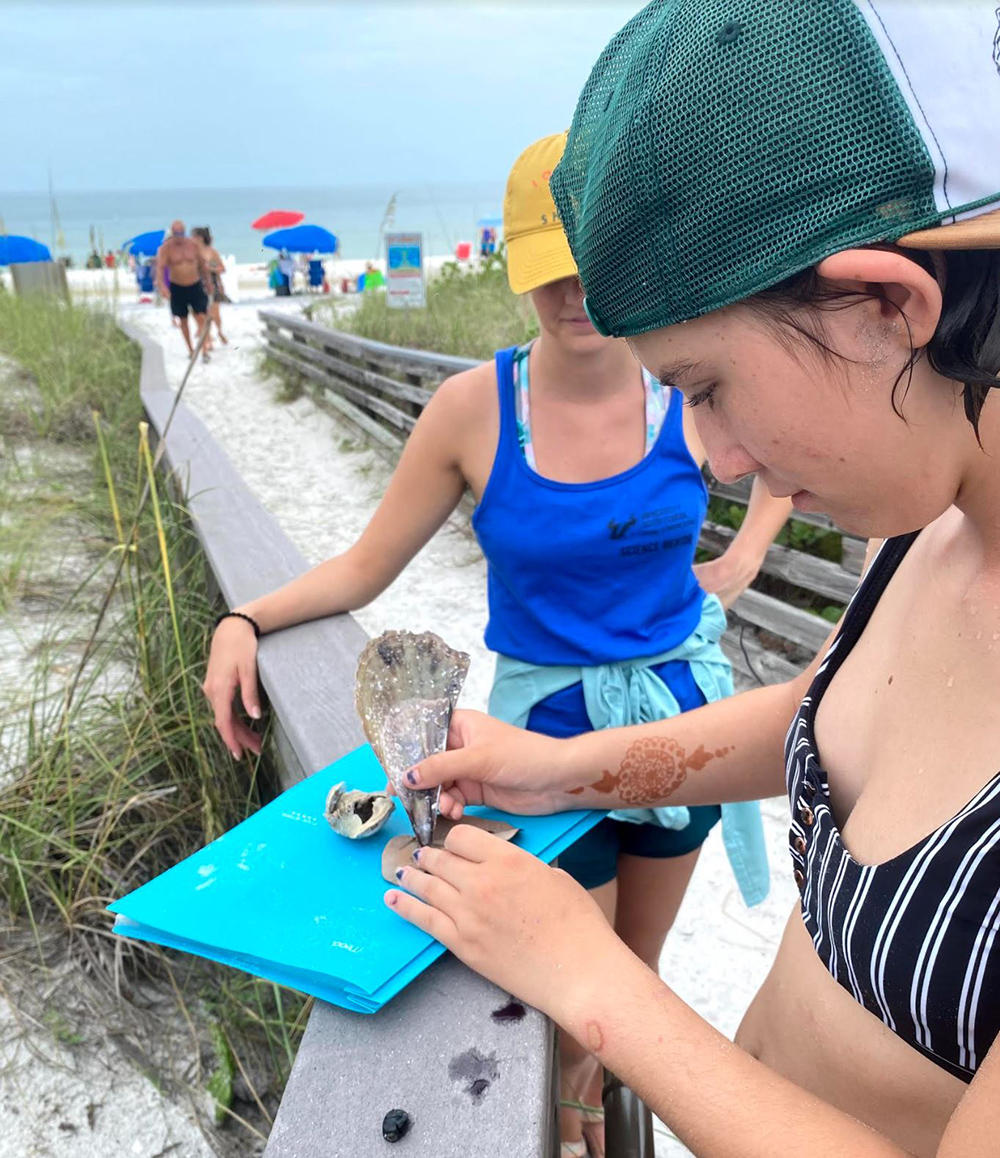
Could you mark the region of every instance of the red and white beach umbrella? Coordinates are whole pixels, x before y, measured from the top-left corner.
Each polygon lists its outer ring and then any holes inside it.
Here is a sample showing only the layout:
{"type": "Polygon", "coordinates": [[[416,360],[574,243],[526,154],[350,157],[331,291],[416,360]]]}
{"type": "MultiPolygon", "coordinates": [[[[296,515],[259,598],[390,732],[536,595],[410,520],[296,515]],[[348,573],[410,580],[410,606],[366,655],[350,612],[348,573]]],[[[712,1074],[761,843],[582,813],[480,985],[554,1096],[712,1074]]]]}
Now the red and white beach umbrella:
{"type": "Polygon", "coordinates": [[[304,220],[305,214],[297,211],[281,210],[275,209],[264,214],[252,223],[252,229],[266,231],[293,226],[298,224],[304,220]]]}

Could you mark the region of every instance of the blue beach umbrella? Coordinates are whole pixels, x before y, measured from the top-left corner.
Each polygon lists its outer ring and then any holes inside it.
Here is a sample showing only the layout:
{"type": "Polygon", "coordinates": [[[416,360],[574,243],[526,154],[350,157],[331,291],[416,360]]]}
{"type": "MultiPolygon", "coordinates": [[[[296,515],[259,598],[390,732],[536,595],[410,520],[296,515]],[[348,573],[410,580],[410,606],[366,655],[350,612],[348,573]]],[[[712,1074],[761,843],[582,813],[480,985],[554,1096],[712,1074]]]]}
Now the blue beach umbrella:
{"type": "Polygon", "coordinates": [[[316,252],[321,253],[336,253],[338,246],[337,237],[323,227],[311,224],[304,224],[273,232],[265,236],[262,245],[289,252],[304,253],[316,252]]]}
{"type": "Polygon", "coordinates": [[[52,260],[51,253],[48,247],[30,238],[16,235],[0,235],[0,266],[18,263],[45,262],[52,260]]]}
{"type": "Polygon", "coordinates": [[[123,243],[122,249],[134,256],[150,256],[156,254],[166,235],[165,229],[149,231],[134,237],[123,243]]]}

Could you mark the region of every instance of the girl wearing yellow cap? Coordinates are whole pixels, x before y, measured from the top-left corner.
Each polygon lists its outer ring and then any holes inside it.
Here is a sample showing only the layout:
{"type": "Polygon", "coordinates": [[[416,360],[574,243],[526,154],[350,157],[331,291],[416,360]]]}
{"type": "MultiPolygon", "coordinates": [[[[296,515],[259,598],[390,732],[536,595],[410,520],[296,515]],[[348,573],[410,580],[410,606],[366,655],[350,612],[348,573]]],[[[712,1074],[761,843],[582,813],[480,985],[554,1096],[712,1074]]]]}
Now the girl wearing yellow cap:
{"type": "MultiPolygon", "coordinates": [[[[279,590],[238,609],[267,633],[298,622],[361,607],[383,591],[449,516],[468,487],[478,501],[473,524],[488,561],[490,615],[485,641],[499,656],[490,710],[503,719],[555,736],[670,716],[732,693],[731,672],[719,645],[728,606],[752,579],[790,507],[756,487],[744,525],[724,557],[694,569],[692,565],[708,498],[699,468],[705,456],[679,393],[643,371],[625,342],[600,337],[586,315],[576,269],[548,187],[566,140],[565,132],[536,142],[519,157],[509,176],[504,209],[510,284],[516,293],[530,293],[542,331],[537,341],[444,382],[417,422],[379,508],[356,545],[279,590]]],[[[587,889],[636,954],[654,968],[705,838],[721,817],[724,838],[744,899],[754,905],[768,892],[767,867],[757,804],[617,811],[568,850],[559,862],[587,889]]],[[[221,733],[235,756],[260,741],[231,711],[236,684],[251,717],[257,712],[256,639],[250,623],[234,617],[223,620],[214,636],[205,687],[221,733]]],[[[589,1105],[587,1128],[595,1155],[603,1152],[600,1121],[601,1070],[587,1043],[578,1044],[563,1034],[564,1101],[589,1105]]],[[[567,1157],[586,1153],[580,1110],[566,1105],[561,1126],[567,1157]]]]}
{"type": "Polygon", "coordinates": [[[566,876],[466,825],[453,828],[444,850],[425,849],[387,903],[506,989],[546,1011],[643,1097],[695,1155],[750,1158],[789,1154],[959,1158],[998,1153],[1000,1087],[1000,408],[1000,14],[994,0],[822,0],[746,0],[724,4],[653,0],[607,46],[583,91],[553,188],[586,292],[586,312],[600,331],[624,337],[640,361],[684,392],[717,477],[728,483],[752,473],[772,492],[873,540],[863,581],[826,649],[800,678],[711,704],[668,721],[553,740],[469,712],[455,715],[449,750],[407,773],[412,787],[450,786],[441,808],[455,818],[466,801],[531,813],[578,807],[696,805],[788,793],[787,871],[799,891],[770,974],[729,1043],[613,935],[594,900],[566,876]]]}

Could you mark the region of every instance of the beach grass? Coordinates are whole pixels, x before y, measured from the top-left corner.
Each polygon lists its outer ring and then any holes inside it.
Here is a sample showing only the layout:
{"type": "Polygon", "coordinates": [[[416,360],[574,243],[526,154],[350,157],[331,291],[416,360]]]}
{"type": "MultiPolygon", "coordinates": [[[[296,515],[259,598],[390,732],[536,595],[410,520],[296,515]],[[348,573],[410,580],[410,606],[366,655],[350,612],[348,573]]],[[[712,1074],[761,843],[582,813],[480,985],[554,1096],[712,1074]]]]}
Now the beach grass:
{"type": "Polygon", "coordinates": [[[513,294],[507,284],[506,257],[502,247],[498,253],[471,268],[465,268],[454,262],[447,262],[437,274],[427,281],[425,309],[389,309],[385,292],[364,293],[355,312],[338,310],[335,303],[319,303],[312,309],[315,321],[365,337],[396,345],[485,360],[491,359],[496,350],[527,341],[538,335],[537,319],[527,297],[513,294]]]}
{"type": "Polygon", "coordinates": [[[25,608],[28,594],[49,590],[43,642],[21,687],[4,689],[3,720],[17,732],[16,760],[0,779],[0,983],[31,1005],[32,981],[72,967],[85,976],[108,1024],[145,1025],[144,1053],[157,1054],[158,1020],[135,1016],[151,988],[171,994],[175,1018],[191,1027],[191,1042],[169,1085],[192,1082],[214,1106],[217,1119],[243,1122],[241,1153],[264,1137],[294,1057],[308,1003],[303,997],[234,971],[113,935],[107,905],[190,854],[246,817],[273,791],[274,773],[266,760],[234,761],[217,735],[200,688],[215,611],[199,546],[183,506],[155,474],[138,392],[139,353],[102,311],[0,294],[0,350],[31,374],[34,386],[3,399],[4,465],[25,461],[25,446],[40,451],[72,445],[88,468],[60,493],[36,486],[28,503],[14,501],[23,480],[6,469],[0,475],[0,513],[18,549],[0,553],[0,595],[10,616],[25,608]],[[43,520],[57,536],[74,537],[73,572],[46,573],[46,558],[32,558],[31,544],[53,539],[39,532],[43,520]],[[125,561],[100,631],[88,648],[96,615],[121,559],[125,561]],[[140,515],[140,494],[148,483],[149,499],[140,515]],[[71,703],[66,690],[80,676],[71,703]]]}

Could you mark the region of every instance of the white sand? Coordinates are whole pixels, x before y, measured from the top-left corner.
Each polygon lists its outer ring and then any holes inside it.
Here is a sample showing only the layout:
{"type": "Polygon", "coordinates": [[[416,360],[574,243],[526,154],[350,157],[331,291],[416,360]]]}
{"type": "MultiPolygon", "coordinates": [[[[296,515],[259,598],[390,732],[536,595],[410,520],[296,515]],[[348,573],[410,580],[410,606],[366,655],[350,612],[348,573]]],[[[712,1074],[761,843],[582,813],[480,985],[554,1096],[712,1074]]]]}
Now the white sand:
{"type": "MultiPolygon", "coordinates": [[[[187,401],[204,420],[251,487],[310,561],[317,562],[351,545],[375,510],[387,471],[373,451],[341,451],[340,446],[354,436],[305,398],[287,406],[273,402],[273,386],[254,377],[254,354],[259,342],[255,306],[226,308],[225,323],[232,345],[218,352],[210,365],[197,367],[187,387],[187,401]]],[[[686,1001],[729,1037],[765,976],[797,894],[788,869],[786,802],[780,798],[763,805],[774,884],[767,902],[749,911],[743,906],[727,863],[718,829],[711,833],[661,961],[661,974],[686,1001]]],[[[391,627],[431,629],[473,655],[465,705],[484,706],[493,666],[480,638],[486,618],[485,567],[474,541],[451,525],[442,530],[390,588],[356,617],[371,635],[391,627]]],[[[186,363],[180,334],[171,331],[165,309],[128,311],[166,347],[168,376],[178,382],[186,363]]],[[[688,1153],[664,1134],[658,1139],[658,1158],[688,1153]]],[[[282,308],[297,309],[297,302],[278,299],[282,308]]]]}
{"type": "MultiPolygon", "coordinates": [[[[145,1158],[169,1154],[177,1158],[208,1158],[213,1153],[198,1128],[192,1110],[161,1094],[109,1037],[106,1027],[92,1016],[79,1015],[72,1023],[49,1007],[40,1025],[17,1008],[0,986],[0,1158],[56,1155],[60,1158],[91,1158],[98,1154],[145,1158]]],[[[25,709],[33,691],[30,673],[39,663],[48,662],[52,693],[73,674],[96,615],[97,581],[90,590],[89,602],[72,617],[61,612],[62,604],[101,557],[94,547],[79,544],[79,531],[63,519],[41,527],[27,566],[24,595],[0,615],[0,696],[4,709],[0,725],[0,781],[9,775],[23,755],[27,719],[25,709]],[[41,644],[50,645],[58,627],[57,644],[42,651],[41,644]]],[[[59,487],[90,485],[92,471],[88,454],[74,447],[13,438],[2,447],[9,499],[29,503],[39,490],[50,495],[59,487]]],[[[34,387],[20,378],[11,362],[0,357],[0,390],[34,401],[34,387]]],[[[118,690],[132,675],[119,664],[109,663],[91,694],[97,695],[118,690]]],[[[61,984],[60,1010],[64,1009],[66,990],[61,984]]]]}
{"type": "Polygon", "coordinates": [[[194,1109],[162,1094],[120,1051],[99,1024],[62,1026],[64,1037],[85,1040],[63,1045],[53,1038],[54,1025],[32,1026],[4,1001],[0,1003],[0,1158],[93,1158],[97,1155],[119,1158],[208,1158],[215,1154],[196,1124],[194,1109]]]}

